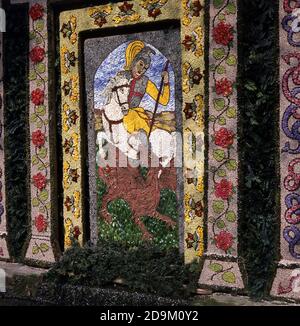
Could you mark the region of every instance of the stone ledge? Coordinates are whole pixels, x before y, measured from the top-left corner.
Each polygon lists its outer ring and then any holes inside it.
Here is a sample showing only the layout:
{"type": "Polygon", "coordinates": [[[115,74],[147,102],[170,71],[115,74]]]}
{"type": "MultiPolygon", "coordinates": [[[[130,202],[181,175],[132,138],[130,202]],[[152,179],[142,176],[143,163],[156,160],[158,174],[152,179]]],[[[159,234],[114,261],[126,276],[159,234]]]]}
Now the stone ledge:
{"type": "Polygon", "coordinates": [[[21,264],[17,263],[0,262],[0,269],[2,269],[5,271],[7,279],[8,278],[12,278],[15,276],[29,276],[31,275],[40,276],[48,271],[47,269],[36,268],[21,264]]]}

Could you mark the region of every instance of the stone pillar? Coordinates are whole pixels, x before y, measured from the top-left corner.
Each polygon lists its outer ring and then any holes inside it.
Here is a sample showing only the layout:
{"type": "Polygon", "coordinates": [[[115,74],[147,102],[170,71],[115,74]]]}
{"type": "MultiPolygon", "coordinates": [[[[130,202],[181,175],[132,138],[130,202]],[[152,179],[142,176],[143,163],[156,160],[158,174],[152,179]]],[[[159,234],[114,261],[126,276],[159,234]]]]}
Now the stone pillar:
{"type": "MultiPolygon", "coordinates": [[[[6,206],[5,205],[6,200],[5,187],[5,159],[4,136],[4,103],[3,98],[4,100],[3,79],[3,33],[4,32],[0,31],[0,260],[5,259],[3,260],[9,259],[9,255],[6,238],[7,236],[6,206]]],[[[2,7],[2,1],[0,1],[0,7],[2,7]]],[[[0,18],[3,19],[3,17],[0,18]]]]}
{"type": "Polygon", "coordinates": [[[204,266],[200,277],[199,284],[204,287],[221,288],[231,288],[239,290],[245,289],[238,261],[238,176],[239,164],[237,130],[237,117],[238,109],[236,84],[237,76],[237,0],[225,0],[223,1],[210,1],[209,10],[210,21],[209,28],[209,114],[208,183],[208,196],[207,237],[204,266]]]}
{"type": "Polygon", "coordinates": [[[31,164],[30,173],[31,183],[30,187],[31,205],[31,227],[30,238],[25,259],[35,261],[39,263],[51,263],[55,261],[52,238],[54,231],[51,196],[52,192],[51,171],[50,164],[51,160],[50,153],[49,124],[49,104],[48,81],[48,61],[47,0],[32,1],[29,1],[29,31],[30,35],[29,56],[29,101],[30,105],[29,109],[30,133],[30,156],[31,164]]]}
{"type": "Polygon", "coordinates": [[[299,226],[300,220],[300,175],[299,171],[300,163],[300,135],[299,131],[300,105],[299,93],[300,45],[299,37],[300,33],[299,25],[300,21],[300,5],[299,1],[285,0],[287,1],[280,1],[279,18],[280,66],[280,148],[280,174],[281,206],[280,259],[277,268],[276,276],[271,291],[272,296],[296,299],[300,300],[300,230],[299,226]]]}

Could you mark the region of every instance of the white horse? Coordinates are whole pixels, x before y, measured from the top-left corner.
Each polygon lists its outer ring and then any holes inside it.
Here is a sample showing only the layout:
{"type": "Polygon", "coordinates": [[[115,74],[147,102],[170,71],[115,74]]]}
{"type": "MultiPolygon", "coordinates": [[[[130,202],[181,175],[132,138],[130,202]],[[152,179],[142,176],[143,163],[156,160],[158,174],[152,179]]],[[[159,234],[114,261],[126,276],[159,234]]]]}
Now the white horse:
{"type": "Polygon", "coordinates": [[[118,148],[129,158],[133,160],[140,160],[140,151],[141,145],[148,147],[150,145],[151,150],[156,157],[160,160],[160,164],[164,167],[166,167],[174,157],[176,152],[176,132],[170,133],[161,129],[154,129],[151,133],[148,140],[146,133],[142,130],[132,133],[128,133],[123,122],[123,117],[128,113],[129,109],[128,97],[130,88],[128,79],[121,73],[112,78],[102,94],[102,95],[106,100],[106,104],[101,107],[102,118],[104,131],[97,132],[97,143],[99,146],[99,151],[97,155],[97,162],[99,162],[99,155],[103,160],[107,155],[107,151],[102,147],[105,142],[112,144],[118,148]]]}

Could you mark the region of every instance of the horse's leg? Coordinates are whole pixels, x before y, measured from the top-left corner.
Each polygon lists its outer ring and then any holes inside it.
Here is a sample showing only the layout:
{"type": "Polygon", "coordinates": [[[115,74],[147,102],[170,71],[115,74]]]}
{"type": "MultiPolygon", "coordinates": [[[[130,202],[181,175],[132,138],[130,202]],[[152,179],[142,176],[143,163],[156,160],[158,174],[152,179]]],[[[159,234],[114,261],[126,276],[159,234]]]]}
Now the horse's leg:
{"type": "Polygon", "coordinates": [[[142,236],[144,240],[152,240],[153,236],[151,234],[147,229],[142,221],[141,221],[139,217],[134,214],[134,211],[133,213],[133,219],[135,223],[140,229],[142,233],[142,236]]]}
{"type": "Polygon", "coordinates": [[[162,214],[156,211],[153,215],[154,215],[155,218],[164,222],[169,226],[174,227],[177,225],[177,222],[172,219],[168,216],[162,214]]]}

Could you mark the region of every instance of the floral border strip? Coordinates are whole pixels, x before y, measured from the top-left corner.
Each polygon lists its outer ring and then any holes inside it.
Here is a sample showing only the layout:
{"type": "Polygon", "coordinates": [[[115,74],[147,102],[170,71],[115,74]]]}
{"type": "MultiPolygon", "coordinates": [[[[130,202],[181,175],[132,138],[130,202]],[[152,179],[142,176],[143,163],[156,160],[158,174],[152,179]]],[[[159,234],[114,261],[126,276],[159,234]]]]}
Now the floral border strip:
{"type": "MultiPolygon", "coordinates": [[[[7,235],[6,214],[6,208],[5,204],[6,200],[5,189],[5,159],[4,136],[4,100],[3,77],[3,33],[0,33],[0,260],[5,259],[5,260],[10,258],[7,246],[7,242],[6,239],[7,235]]],[[[0,8],[2,8],[2,1],[0,1],[0,8]]]]}
{"type": "Polygon", "coordinates": [[[202,0],[183,0],[181,8],[179,3],[174,0],[158,0],[154,1],[145,0],[136,2],[126,1],[119,3],[62,12],[60,16],[60,46],[61,68],[63,141],[62,145],[64,150],[64,172],[63,176],[64,200],[65,247],[69,248],[73,239],[83,243],[82,214],[82,192],[80,142],[80,111],[78,99],[79,93],[78,36],[81,31],[135,24],[140,22],[147,23],[147,22],[181,18],[183,73],[183,123],[184,133],[189,132],[193,136],[184,138],[185,156],[198,154],[198,165],[185,170],[185,256],[187,262],[201,256],[204,250],[203,235],[203,202],[204,146],[204,124],[203,120],[204,96],[204,82],[203,78],[204,64],[204,33],[203,29],[204,19],[204,5],[202,0]],[[201,153],[195,153],[194,146],[195,141],[199,141],[201,145],[201,153]]]}
{"type": "Polygon", "coordinates": [[[237,0],[219,0],[210,2],[210,33],[209,78],[209,126],[208,179],[208,196],[207,243],[206,260],[200,278],[200,284],[243,289],[244,285],[237,261],[238,257],[238,223],[237,219],[238,211],[238,160],[237,127],[237,91],[236,87],[237,71],[237,0]]]}
{"type": "Polygon", "coordinates": [[[204,249],[203,217],[204,213],[204,145],[204,71],[205,67],[204,58],[204,41],[205,43],[204,14],[205,10],[204,1],[182,0],[182,7],[181,31],[182,45],[182,63],[183,117],[183,141],[185,161],[184,172],[184,211],[185,231],[184,235],[185,239],[185,261],[189,263],[203,255],[204,249]],[[196,163],[189,166],[187,162],[189,158],[196,163]]]}
{"type": "Polygon", "coordinates": [[[47,0],[29,1],[29,22],[30,44],[29,60],[30,110],[30,147],[31,169],[30,173],[31,185],[31,231],[30,240],[26,254],[26,259],[50,263],[55,261],[51,240],[52,215],[51,213],[50,156],[49,133],[48,87],[48,53],[47,10],[47,0]]]}
{"type": "Polygon", "coordinates": [[[283,0],[280,4],[279,14],[280,58],[280,82],[281,86],[280,97],[280,149],[281,201],[281,233],[280,237],[281,259],[278,266],[276,275],[271,292],[272,295],[276,296],[296,299],[300,300],[300,254],[299,250],[300,240],[300,194],[299,196],[300,182],[299,166],[300,160],[300,135],[299,131],[300,111],[300,102],[298,95],[300,90],[299,86],[300,56],[299,51],[300,47],[299,36],[300,31],[299,27],[300,19],[300,1],[283,0]]]}

